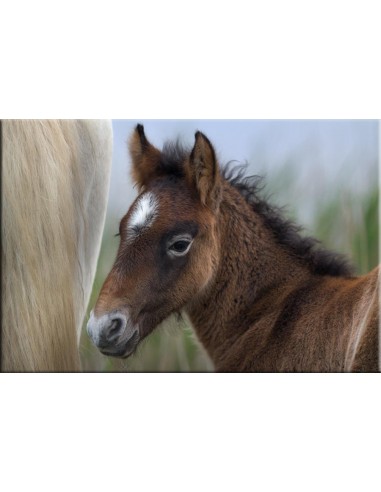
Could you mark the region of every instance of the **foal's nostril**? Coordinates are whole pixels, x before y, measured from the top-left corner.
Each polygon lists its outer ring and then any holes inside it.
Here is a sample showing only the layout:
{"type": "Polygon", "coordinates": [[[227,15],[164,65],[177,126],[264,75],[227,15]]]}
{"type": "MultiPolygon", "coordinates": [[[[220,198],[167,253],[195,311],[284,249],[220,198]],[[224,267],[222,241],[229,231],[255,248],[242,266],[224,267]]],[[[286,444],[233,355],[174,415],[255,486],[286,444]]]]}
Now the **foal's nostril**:
{"type": "Polygon", "coordinates": [[[127,326],[127,318],[123,313],[117,312],[107,313],[97,318],[92,312],[87,327],[88,334],[98,348],[105,348],[119,344],[123,342],[127,326]]]}
{"type": "Polygon", "coordinates": [[[109,331],[109,336],[112,336],[118,333],[120,330],[122,323],[120,319],[113,319],[112,322],[111,327],[109,331]]]}
{"type": "Polygon", "coordinates": [[[123,329],[125,325],[125,319],[121,317],[116,317],[111,320],[111,323],[107,333],[107,340],[111,340],[119,335],[123,329]]]}

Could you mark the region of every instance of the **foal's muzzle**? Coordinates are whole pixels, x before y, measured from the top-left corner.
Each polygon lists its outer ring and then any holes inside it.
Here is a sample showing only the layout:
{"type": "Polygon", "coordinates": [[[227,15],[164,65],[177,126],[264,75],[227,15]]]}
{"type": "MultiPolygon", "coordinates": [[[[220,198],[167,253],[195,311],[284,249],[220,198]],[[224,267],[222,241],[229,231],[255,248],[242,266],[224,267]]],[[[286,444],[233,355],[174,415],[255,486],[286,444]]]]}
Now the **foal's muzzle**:
{"type": "Polygon", "coordinates": [[[99,317],[95,317],[92,311],[87,326],[87,331],[93,342],[103,354],[116,357],[126,357],[134,351],[140,339],[139,332],[136,326],[131,325],[126,315],[120,312],[115,312],[107,313],[99,317]]]}

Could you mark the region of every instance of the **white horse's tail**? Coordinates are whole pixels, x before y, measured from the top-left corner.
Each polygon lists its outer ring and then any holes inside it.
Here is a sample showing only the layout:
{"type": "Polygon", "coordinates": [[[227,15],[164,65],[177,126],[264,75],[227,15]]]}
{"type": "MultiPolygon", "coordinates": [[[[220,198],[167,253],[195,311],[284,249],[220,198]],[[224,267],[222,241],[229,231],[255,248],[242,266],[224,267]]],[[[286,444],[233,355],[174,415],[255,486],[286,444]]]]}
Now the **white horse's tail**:
{"type": "Polygon", "coordinates": [[[2,224],[2,371],[75,371],[80,369],[78,338],[95,274],[106,210],[112,150],[112,132],[110,123],[97,121],[25,121],[4,120],[2,124],[2,177],[3,181],[2,224]]]}

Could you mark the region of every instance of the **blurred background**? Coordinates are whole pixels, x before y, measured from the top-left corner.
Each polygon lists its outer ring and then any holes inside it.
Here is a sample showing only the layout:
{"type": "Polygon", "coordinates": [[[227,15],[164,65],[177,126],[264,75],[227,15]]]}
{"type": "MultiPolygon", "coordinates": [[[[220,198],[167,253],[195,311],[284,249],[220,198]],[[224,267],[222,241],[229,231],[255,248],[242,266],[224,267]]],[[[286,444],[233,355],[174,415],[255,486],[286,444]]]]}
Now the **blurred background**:
{"type": "MultiPolygon", "coordinates": [[[[237,164],[248,163],[247,173],[265,176],[266,187],[263,193],[273,204],[285,206],[285,215],[304,227],[305,233],[321,240],[324,246],[346,254],[355,265],[358,274],[366,273],[378,264],[378,182],[378,122],[374,120],[147,120],[113,120],[114,140],[113,161],[108,208],[98,267],[87,314],[93,307],[103,283],[114,262],[119,241],[114,235],[118,232],[119,222],[137,195],[130,179],[130,163],[126,142],[137,123],[144,124],[146,136],[159,150],[165,141],[179,138],[186,144],[192,146],[196,129],[202,131],[213,143],[221,164],[234,160],[237,164]]],[[[162,326],[142,342],[136,353],[126,360],[113,359],[103,356],[90,342],[84,328],[80,346],[83,371],[143,372],[210,371],[212,366],[187,325],[177,326],[162,326]]]]}

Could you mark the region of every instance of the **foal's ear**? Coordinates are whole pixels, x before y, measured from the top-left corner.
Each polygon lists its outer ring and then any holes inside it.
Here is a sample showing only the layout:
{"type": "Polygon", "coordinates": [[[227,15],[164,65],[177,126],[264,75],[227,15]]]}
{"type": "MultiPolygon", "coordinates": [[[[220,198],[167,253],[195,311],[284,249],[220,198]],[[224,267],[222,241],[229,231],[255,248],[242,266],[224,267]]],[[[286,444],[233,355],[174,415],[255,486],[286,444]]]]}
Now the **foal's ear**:
{"type": "Polygon", "coordinates": [[[201,202],[213,210],[217,210],[220,202],[220,192],[221,180],[218,165],[213,146],[205,135],[198,131],[195,135],[195,143],[186,166],[186,174],[191,184],[195,186],[198,192],[201,202]]]}
{"type": "Polygon", "coordinates": [[[132,161],[132,180],[138,185],[139,189],[143,188],[154,176],[160,161],[160,151],[153,146],[146,138],[143,125],[138,124],[131,136],[129,142],[129,150],[132,161]]]}

